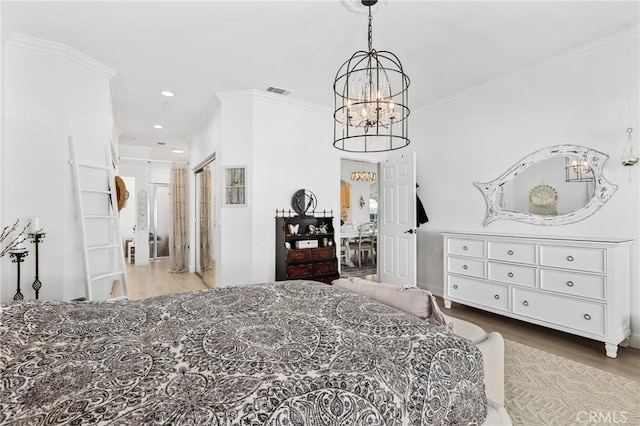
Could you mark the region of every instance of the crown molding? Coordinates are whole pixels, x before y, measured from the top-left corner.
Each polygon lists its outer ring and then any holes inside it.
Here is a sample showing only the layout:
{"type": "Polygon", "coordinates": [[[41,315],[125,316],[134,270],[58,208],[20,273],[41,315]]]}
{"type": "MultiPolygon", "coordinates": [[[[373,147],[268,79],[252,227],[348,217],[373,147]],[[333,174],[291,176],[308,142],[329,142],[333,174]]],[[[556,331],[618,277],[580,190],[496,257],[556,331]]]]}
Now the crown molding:
{"type": "Polygon", "coordinates": [[[254,89],[247,90],[230,92],[223,92],[216,94],[221,101],[227,100],[240,99],[256,99],[289,106],[293,106],[313,112],[328,114],[332,113],[332,109],[326,106],[317,104],[302,100],[285,96],[254,89]]]}
{"type": "Polygon", "coordinates": [[[221,103],[220,98],[216,95],[214,95],[204,108],[195,122],[191,127],[191,130],[188,131],[184,139],[187,142],[188,146],[195,137],[201,130],[207,121],[211,116],[219,107],[221,103]]]}
{"type": "Polygon", "coordinates": [[[260,100],[283,105],[295,107],[312,112],[324,114],[332,114],[332,109],[325,106],[287,97],[282,95],[274,94],[254,89],[223,92],[216,93],[204,109],[199,118],[192,127],[184,139],[190,142],[202,128],[211,115],[219,108],[224,101],[239,100],[260,100]]]}
{"type": "Polygon", "coordinates": [[[638,37],[640,26],[635,26],[618,32],[611,35],[586,44],[535,64],[531,66],[490,81],[436,101],[415,110],[414,114],[418,114],[440,108],[447,105],[462,101],[475,96],[543,72],[556,67],[620,44],[626,43],[631,39],[637,39],[638,37]]]}
{"type": "Polygon", "coordinates": [[[116,71],[80,52],[72,48],[67,45],[20,34],[14,33],[4,42],[9,46],[13,46],[55,55],[68,59],[108,79],[112,79],[117,73],[116,71]]]}

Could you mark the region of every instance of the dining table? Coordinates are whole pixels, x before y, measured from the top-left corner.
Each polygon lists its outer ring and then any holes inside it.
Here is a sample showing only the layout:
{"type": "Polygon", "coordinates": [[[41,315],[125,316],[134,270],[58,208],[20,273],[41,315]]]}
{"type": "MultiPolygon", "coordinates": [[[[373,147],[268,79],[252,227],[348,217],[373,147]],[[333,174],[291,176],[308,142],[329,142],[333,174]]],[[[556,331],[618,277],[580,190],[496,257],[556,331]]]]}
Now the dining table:
{"type": "MultiPolygon", "coordinates": [[[[360,231],[356,229],[346,229],[340,228],[340,235],[341,247],[344,246],[346,251],[346,265],[350,267],[354,267],[356,266],[352,261],[351,252],[349,242],[352,240],[358,241],[357,240],[360,236],[360,231]]],[[[377,236],[377,229],[372,232],[375,239],[377,236]]]]}

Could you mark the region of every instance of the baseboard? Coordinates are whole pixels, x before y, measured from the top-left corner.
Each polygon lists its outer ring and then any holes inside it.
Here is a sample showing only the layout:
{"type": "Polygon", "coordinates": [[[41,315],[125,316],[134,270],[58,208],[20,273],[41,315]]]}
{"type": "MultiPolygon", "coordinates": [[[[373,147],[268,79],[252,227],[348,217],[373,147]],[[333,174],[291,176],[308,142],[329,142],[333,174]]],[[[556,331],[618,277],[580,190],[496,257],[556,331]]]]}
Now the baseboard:
{"type": "Polygon", "coordinates": [[[441,284],[418,283],[417,287],[425,289],[431,292],[433,295],[441,297],[443,296],[443,288],[441,284]]]}
{"type": "Polygon", "coordinates": [[[635,349],[640,349],[640,333],[632,333],[629,339],[629,344],[628,346],[635,349]]]}

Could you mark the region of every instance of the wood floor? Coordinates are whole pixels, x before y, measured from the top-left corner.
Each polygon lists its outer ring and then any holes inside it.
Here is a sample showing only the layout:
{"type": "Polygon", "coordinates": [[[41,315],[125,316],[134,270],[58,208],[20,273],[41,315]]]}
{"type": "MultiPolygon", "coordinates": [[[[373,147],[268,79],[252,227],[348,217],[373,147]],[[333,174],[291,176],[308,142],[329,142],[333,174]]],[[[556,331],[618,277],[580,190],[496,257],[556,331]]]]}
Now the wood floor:
{"type": "Polygon", "coordinates": [[[170,268],[168,260],[160,260],[151,262],[146,266],[127,265],[127,273],[129,292],[129,299],[135,300],[168,294],[208,288],[203,281],[198,275],[191,273],[183,273],[177,274],[168,272],[170,268]]]}
{"type": "MultiPolygon", "coordinates": [[[[451,309],[444,309],[442,299],[438,298],[439,305],[447,315],[467,320],[478,325],[488,332],[497,331],[506,338],[567,358],[640,382],[640,350],[620,347],[616,360],[605,356],[603,343],[494,314],[454,303],[451,309]]],[[[130,299],[141,299],[159,295],[207,288],[202,278],[195,274],[188,273],[180,274],[168,274],[169,265],[167,260],[161,260],[146,266],[128,266],[128,278],[130,299]]],[[[375,281],[376,275],[366,277],[375,281]]]]}

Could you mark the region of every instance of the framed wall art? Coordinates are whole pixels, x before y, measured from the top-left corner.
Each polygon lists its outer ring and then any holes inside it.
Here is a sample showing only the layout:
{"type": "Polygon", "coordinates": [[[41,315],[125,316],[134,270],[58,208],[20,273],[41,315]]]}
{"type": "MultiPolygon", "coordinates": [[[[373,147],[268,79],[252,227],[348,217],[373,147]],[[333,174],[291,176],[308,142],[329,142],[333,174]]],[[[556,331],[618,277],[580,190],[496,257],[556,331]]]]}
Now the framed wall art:
{"type": "Polygon", "coordinates": [[[231,166],[224,168],[224,205],[229,206],[247,206],[247,173],[247,166],[231,166]]]}

